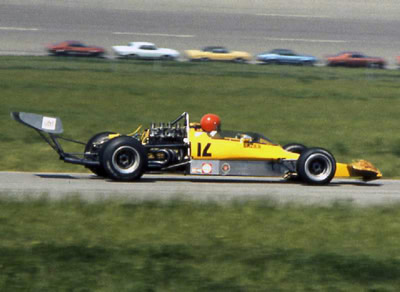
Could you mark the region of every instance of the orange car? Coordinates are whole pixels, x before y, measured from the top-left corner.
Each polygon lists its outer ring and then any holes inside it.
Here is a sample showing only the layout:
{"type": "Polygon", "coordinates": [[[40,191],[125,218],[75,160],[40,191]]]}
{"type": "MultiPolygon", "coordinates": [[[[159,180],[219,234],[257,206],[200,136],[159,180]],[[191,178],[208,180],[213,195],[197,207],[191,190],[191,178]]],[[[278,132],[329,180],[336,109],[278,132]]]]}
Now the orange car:
{"type": "Polygon", "coordinates": [[[397,59],[397,63],[400,69],[400,56],[398,56],[397,59]]]}
{"type": "Polygon", "coordinates": [[[47,46],[47,51],[52,55],[64,55],[87,56],[97,56],[95,57],[102,56],[105,52],[104,48],[94,46],[90,46],[86,45],[81,42],[77,41],[64,41],[59,43],[50,45],[47,46]]]}
{"type": "Polygon", "coordinates": [[[327,58],[327,66],[336,66],[357,67],[361,67],[380,68],[384,68],[386,64],[385,60],[379,57],[372,57],[366,56],[360,53],[350,52],[343,52],[335,56],[331,56],[327,58]]]}

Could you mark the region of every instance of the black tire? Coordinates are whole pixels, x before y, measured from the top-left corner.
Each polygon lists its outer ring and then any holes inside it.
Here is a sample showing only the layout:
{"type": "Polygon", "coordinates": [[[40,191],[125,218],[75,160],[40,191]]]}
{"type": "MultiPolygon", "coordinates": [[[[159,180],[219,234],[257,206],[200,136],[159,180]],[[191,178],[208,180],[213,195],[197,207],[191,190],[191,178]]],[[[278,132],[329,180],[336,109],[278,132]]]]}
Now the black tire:
{"type": "Polygon", "coordinates": [[[68,52],[63,50],[56,50],[55,52],[54,50],[54,55],[57,56],[64,56],[68,54],[68,52]]]}
{"type": "Polygon", "coordinates": [[[301,154],[297,162],[297,170],[298,174],[302,181],[308,184],[318,185],[322,185],[327,184],[331,181],[335,174],[336,170],[336,161],[332,154],[328,151],[324,149],[320,148],[309,148],[301,154]]]}
{"type": "Polygon", "coordinates": [[[108,141],[100,151],[100,162],[109,177],[114,180],[123,181],[131,181],[139,179],[143,175],[144,171],[147,166],[147,157],[146,150],[142,144],[137,140],[131,137],[125,136],[121,136],[108,141]]]}
{"type": "Polygon", "coordinates": [[[263,62],[267,65],[274,65],[275,63],[274,62],[276,61],[272,60],[266,60],[263,62]]]}
{"type": "Polygon", "coordinates": [[[314,63],[311,61],[305,61],[299,64],[305,66],[310,66],[310,67],[314,66],[314,63]]]}
{"type": "MultiPolygon", "coordinates": [[[[85,153],[84,158],[91,160],[99,160],[99,153],[100,149],[104,146],[104,143],[108,141],[108,136],[111,134],[115,134],[114,132],[110,132],[106,131],[108,132],[102,132],[95,135],[91,138],[90,138],[85,147],[85,153]],[[90,155],[86,154],[86,153],[90,153],[93,155],[90,155]]],[[[101,166],[87,166],[87,168],[97,175],[103,177],[107,176],[107,174],[104,168],[100,165],[101,166]]]]}
{"type": "Polygon", "coordinates": [[[242,58],[237,58],[232,61],[235,63],[239,63],[240,64],[245,63],[245,60],[242,58]]]}
{"type": "Polygon", "coordinates": [[[290,143],[283,146],[283,149],[287,151],[300,154],[306,150],[307,150],[307,147],[305,145],[297,143],[290,143]]]}
{"type": "Polygon", "coordinates": [[[174,60],[174,57],[170,55],[165,55],[161,57],[160,60],[165,61],[170,61],[174,60]]]}
{"type": "Polygon", "coordinates": [[[88,55],[91,57],[102,57],[103,53],[99,52],[93,52],[88,55]]]}

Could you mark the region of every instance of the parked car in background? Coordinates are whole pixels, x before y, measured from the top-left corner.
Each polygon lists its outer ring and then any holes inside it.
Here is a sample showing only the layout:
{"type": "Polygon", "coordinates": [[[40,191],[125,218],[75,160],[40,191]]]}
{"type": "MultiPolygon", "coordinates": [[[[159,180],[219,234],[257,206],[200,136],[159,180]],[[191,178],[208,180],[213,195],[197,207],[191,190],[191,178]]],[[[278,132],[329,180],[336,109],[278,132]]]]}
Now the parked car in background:
{"type": "Polygon", "coordinates": [[[397,59],[397,63],[399,70],[400,68],[400,56],[398,56],[397,59]]]}
{"type": "Polygon", "coordinates": [[[154,43],[146,42],[131,42],[127,45],[119,46],[113,46],[112,48],[117,55],[117,56],[121,57],[139,59],[152,59],[169,60],[173,60],[177,59],[180,55],[178,51],[172,49],[166,48],[160,48],[156,47],[154,43]]]}
{"type": "Polygon", "coordinates": [[[252,56],[248,53],[243,51],[230,51],[224,47],[220,46],[209,46],[199,50],[186,50],[185,53],[186,57],[191,61],[231,61],[240,63],[250,61],[252,56]]]}
{"type": "Polygon", "coordinates": [[[60,56],[64,55],[83,56],[88,56],[97,57],[102,56],[106,51],[102,48],[97,46],[87,45],[79,41],[64,41],[59,43],[53,44],[47,46],[47,51],[52,55],[60,56]]]}
{"type": "Polygon", "coordinates": [[[285,64],[306,65],[313,65],[318,61],[316,57],[312,56],[297,54],[294,51],[286,49],[275,49],[269,52],[265,52],[257,55],[257,60],[267,64],[285,64]]]}
{"type": "Polygon", "coordinates": [[[384,68],[387,62],[383,58],[377,57],[373,57],[367,56],[361,53],[355,52],[342,52],[337,55],[333,56],[329,56],[327,59],[327,66],[336,66],[357,67],[361,67],[380,68],[384,68]]]}

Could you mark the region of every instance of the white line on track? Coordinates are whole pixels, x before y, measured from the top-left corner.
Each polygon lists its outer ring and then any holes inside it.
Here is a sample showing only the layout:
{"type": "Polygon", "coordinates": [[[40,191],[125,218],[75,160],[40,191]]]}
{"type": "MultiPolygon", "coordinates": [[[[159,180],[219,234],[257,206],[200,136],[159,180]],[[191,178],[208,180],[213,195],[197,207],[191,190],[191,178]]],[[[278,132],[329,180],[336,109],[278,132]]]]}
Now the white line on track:
{"type": "Polygon", "coordinates": [[[265,40],[277,41],[294,42],[299,42],[318,43],[345,43],[349,41],[341,40],[324,40],[310,39],[306,39],[288,38],[278,38],[266,37],[265,40]]]}
{"type": "Polygon", "coordinates": [[[274,17],[291,18],[315,18],[324,19],[331,18],[330,16],[322,15],[295,15],[277,14],[263,14],[259,13],[261,14],[256,14],[256,16],[261,16],[274,17]]]}
{"type": "Polygon", "coordinates": [[[148,36],[155,36],[168,37],[185,38],[192,38],[196,36],[192,35],[188,35],[172,34],[152,33],[148,33],[132,32],[113,32],[113,34],[120,35],[131,35],[148,36]]]}
{"type": "Polygon", "coordinates": [[[0,30],[18,31],[38,31],[41,29],[37,28],[33,28],[17,27],[0,27],[0,30]]]}

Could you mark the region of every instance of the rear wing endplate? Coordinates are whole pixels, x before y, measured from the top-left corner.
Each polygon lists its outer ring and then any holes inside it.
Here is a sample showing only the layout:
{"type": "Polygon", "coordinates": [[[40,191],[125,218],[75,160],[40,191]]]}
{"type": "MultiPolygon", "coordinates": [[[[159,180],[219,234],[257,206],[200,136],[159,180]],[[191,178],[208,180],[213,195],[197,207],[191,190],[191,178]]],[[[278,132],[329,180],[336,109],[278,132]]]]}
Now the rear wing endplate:
{"type": "Polygon", "coordinates": [[[19,112],[11,112],[11,116],[14,120],[34,129],[51,134],[59,134],[63,133],[63,129],[61,119],[57,117],[50,117],[31,113],[19,112]]]}

